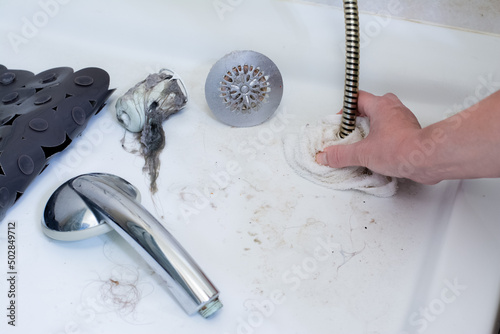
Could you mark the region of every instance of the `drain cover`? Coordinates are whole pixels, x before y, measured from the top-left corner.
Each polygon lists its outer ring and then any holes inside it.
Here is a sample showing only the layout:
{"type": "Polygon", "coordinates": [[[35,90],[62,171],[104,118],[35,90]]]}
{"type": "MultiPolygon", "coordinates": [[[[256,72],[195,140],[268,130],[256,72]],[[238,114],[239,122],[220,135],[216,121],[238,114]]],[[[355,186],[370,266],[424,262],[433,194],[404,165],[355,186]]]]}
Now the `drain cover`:
{"type": "Polygon", "coordinates": [[[217,119],[226,124],[238,127],[248,127],[257,125],[262,123],[272,116],[280,104],[283,92],[283,84],[282,77],[275,63],[263,54],[253,51],[235,51],[222,58],[214,64],[207,77],[205,87],[205,97],[210,108],[217,119]]]}

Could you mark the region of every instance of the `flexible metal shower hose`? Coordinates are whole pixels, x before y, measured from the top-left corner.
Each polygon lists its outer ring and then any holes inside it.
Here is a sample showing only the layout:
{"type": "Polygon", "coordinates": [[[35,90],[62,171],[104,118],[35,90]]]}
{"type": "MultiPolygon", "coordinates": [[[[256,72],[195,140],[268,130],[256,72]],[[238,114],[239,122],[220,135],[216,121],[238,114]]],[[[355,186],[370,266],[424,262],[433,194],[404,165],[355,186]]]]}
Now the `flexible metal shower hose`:
{"type": "Polygon", "coordinates": [[[356,118],[358,95],[359,71],[360,46],[359,33],[359,18],[358,13],[357,0],[343,0],[345,22],[346,40],[346,61],[345,76],[344,97],[341,129],[339,135],[342,138],[346,137],[355,129],[356,123],[356,118]]]}

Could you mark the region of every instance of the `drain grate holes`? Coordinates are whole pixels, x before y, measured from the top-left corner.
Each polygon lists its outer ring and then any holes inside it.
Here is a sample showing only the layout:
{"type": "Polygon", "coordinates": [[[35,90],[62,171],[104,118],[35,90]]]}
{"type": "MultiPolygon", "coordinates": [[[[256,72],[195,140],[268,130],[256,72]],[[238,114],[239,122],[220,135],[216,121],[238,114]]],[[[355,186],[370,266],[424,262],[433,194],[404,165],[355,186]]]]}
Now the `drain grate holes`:
{"type": "Polygon", "coordinates": [[[258,67],[246,64],[235,66],[226,73],[220,83],[220,96],[227,108],[234,112],[249,113],[253,111],[257,111],[261,108],[262,104],[266,103],[268,95],[271,90],[269,82],[269,77],[258,67]]]}

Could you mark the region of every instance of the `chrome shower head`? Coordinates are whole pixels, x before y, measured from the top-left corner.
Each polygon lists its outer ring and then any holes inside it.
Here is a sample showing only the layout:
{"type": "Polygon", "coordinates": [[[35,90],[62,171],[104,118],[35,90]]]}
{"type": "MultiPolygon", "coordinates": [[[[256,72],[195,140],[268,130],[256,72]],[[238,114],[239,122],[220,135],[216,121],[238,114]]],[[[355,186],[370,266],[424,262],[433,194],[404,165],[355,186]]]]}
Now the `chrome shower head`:
{"type": "Polygon", "coordinates": [[[66,241],[81,240],[114,230],[127,241],[161,278],[165,280],[170,291],[185,311],[190,315],[197,312],[205,318],[209,318],[218,312],[222,305],[219,299],[219,292],[194,260],[162,224],[140,204],[140,194],[137,188],[125,180],[112,174],[94,173],[78,176],[66,182],[57,189],[49,199],[45,208],[42,221],[42,229],[45,234],[53,239],[66,241]]]}
{"type": "Polygon", "coordinates": [[[257,125],[262,123],[271,117],[280,104],[283,92],[283,82],[281,74],[274,62],[263,54],[253,51],[247,50],[243,51],[235,51],[225,56],[214,64],[207,77],[205,85],[205,97],[210,108],[217,119],[226,124],[238,127],[248,127],[257,125]]]}

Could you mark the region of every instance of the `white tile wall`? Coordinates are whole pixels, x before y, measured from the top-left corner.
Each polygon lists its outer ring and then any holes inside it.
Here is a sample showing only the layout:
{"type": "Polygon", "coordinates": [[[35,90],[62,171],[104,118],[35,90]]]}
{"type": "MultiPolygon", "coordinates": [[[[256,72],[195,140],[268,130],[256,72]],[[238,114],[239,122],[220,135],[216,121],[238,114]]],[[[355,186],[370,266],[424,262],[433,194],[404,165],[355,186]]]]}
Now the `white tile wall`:
{"type": "MultiPolygon", "coordinates": [[[[402,18],[435,24],[488,33],[500,34],[500,0],[392,0],[360,0],[358,4],[360,11],[374,13],[386,10],[392,5],[397,4],[400,9],[399,13],[395,16],[402,18]]],[[[342,7],[342,0],[305,0],[308,1],[342,7]]]]}

